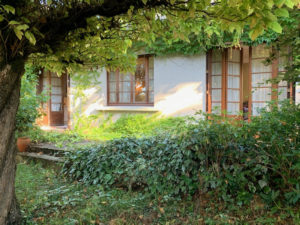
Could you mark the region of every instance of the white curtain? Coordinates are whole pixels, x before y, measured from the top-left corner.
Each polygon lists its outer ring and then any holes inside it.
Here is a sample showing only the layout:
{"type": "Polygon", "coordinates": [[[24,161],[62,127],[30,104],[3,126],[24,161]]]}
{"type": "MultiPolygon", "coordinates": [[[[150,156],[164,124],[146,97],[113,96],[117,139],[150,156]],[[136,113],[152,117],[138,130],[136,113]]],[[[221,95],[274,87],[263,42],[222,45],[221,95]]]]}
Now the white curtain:
{"type": "Polygon", "coordinates": [[[131,95],[131,77],[132,75],[130,73],[122,74],[120,72],[119,77],[119,102],[122,103],[130,103],[131,95]]]}
{"type": "Polygon", "coordinates": [[[255,116],[259,115],[260,110],[267,105],[267,102],[271,100],[271,89],[272,91],[271,83],[266,81],[272,78],[272,65],[264,65],[263,61],[264,61],[266,57],[268,57],[270,53],[270,49],[266,48],[263,44],[258,46],[252,47],[252,61],[251,66],[252,76],[252,115],[255,116]]]}
{"type": "Polygon", "coordinates": [[[241,51],[238,49],[228,49],[227,73],[227,113],[230,115],[238,115],[240,110],[240,81],[241,77],[240,64],[241,51]]]}
{"type": "Polygon", "coordinates": [[[218,114],[222,113],[221,112],[221,106],[222,82],[222,51],[220,50],[213,50],[212,53],[212,58],[211,77],[211,104],[212,112],[218,114]]]}

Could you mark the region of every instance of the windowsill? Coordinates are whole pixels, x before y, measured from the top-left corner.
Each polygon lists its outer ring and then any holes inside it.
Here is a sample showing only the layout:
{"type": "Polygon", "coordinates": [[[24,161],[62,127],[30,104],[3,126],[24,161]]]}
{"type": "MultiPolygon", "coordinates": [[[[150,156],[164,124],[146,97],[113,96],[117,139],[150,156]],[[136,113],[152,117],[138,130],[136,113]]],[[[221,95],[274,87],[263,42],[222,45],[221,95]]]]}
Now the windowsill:
{"type": "Polygon", "coordinates": [[[158,112],[159,110],[154,108],[153,106],[103,106],[96,109],[99,111],[113,111],[134,112],[158,112]]]}

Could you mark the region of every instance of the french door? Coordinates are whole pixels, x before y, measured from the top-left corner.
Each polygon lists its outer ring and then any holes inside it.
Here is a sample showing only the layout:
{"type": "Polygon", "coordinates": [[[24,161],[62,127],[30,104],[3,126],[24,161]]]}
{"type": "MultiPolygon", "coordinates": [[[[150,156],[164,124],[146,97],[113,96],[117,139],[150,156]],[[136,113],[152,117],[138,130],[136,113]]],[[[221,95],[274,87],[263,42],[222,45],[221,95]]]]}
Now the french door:
{"type": "Polygon", "coordinates": [[[211,50],[208,55],[208,112],[230,116],[237,116],[242,110],[242,67],[242,50],[235,48],[231,48],[229,49],[221,49],[211,50]]]}
{"type": "Polygon", "coordinates": [[[60,77],[55,73],[47,71],[43,71],[40,77],[39,84],[39,92],[44,91],[48,96],[48,102],[43,104],[43,109],[44,115],[40,123],[41,125],[52,126],[62,126],[67,124],[66,118],[67,116],[67,75],[65,74],[61,75],[60,77]]]}

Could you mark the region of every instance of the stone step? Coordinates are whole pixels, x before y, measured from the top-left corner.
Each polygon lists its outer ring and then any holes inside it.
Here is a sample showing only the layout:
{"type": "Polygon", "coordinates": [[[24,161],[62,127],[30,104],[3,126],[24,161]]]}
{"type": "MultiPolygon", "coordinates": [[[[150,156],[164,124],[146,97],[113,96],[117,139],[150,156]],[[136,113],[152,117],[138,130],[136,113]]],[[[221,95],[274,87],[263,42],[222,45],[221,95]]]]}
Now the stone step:
{"type": "Polygon", "coordinates": [[[26,151],[29,152],[43,154],[55,156],[64,156],[67,152],[71,151],[66,148],[61,148],[56,146],[52,144],[45,143],[42,143],[38,144],[32,144],[30,145],[28,150],[26,151]]]}
{"type": "Polygon", "coordinates": [[[44,160],[56,162],[64,162],[64,159],[60,157],[57,157],[49,155],[42,154],[29,152],[18,152],[17,156],[18,155],[24,157],[28,157],[44,160]]]}
{"type": "Polygon", "coordinates": [[[17,155],[17,162],[20,163],[27,162],[25,163],[32,162],[38,162],[42,164],[43,166],[48,168],[50,167],[56,170],[60,171],[64,161],[64,159],[65,158],[48,155],[38,153],[28,152],[18,152],[17,155]]]}

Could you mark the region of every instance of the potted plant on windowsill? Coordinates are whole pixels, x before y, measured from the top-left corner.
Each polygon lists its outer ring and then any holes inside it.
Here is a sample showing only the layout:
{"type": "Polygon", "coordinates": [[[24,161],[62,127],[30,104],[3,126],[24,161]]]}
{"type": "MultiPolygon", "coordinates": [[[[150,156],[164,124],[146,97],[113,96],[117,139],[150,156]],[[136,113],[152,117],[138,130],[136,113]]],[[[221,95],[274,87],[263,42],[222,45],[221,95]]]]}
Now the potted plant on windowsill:
{"type": "Polygon", "coordinates": [[[41,103],[45,101],[45,95],[37,95],[36,88],[38,80],[38,69],[32,66],[26,65],[25,68],[25,73],[22,78],[20,96],[20,102],[16,117],[16,128],[17,146],[20,152],[24,152],[28,147],[30,143],[30,137],[28,137],[28,133],[34,126],[36,120],[41,114],[39,109],[41,103]]]}

